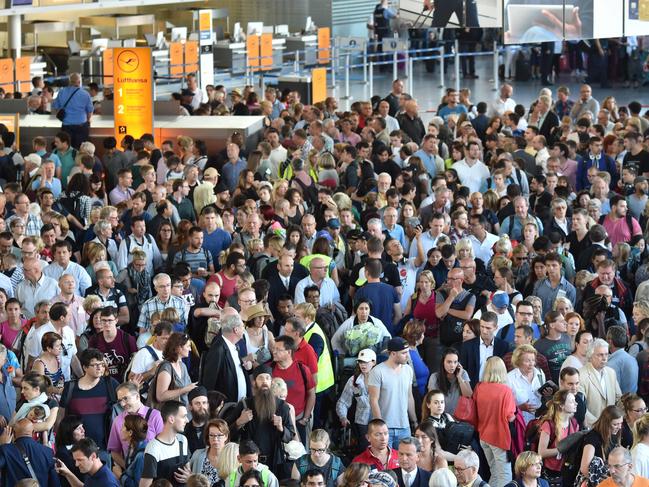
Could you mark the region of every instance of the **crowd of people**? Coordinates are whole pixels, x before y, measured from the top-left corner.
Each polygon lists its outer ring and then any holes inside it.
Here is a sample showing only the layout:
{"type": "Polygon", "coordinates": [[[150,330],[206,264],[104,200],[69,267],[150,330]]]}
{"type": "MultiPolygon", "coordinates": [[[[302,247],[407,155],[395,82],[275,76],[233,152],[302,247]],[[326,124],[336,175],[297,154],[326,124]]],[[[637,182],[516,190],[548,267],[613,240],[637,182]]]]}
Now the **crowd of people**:
{"type": "MultiPolygon", "coordinates": [[[[298,92],[267,89],[257,96],[249,86],[246,101],[258,96],[265,121],[259,140],[247,140],[234,131],[218,153],[186,135],[157,142],[151,134],[103,139],[101,149],[88,140],[94,101],[75,73],[52,103],[66,112],[54,141],[35,136],[29,150],[19,151],[14,134],[2,125],[0,163],[0,470],[3,485],[80,486],[366,487],[370,484],[385,487],[642,487],[649,484],[649,255],[645,240],[649,227],[649,121],[638,101],[619,107],[612,96],[599,101],[587,84],[574,96],[567,87],[544,88],[530,107],[515,103],[513,86],[504,83],[495,99],[472,104],[468,91],[447,90],[434,118],[426,125],[419,116],[417,104],[397,78],[387,96],[354,103],[349,111],[340,111],[335,97],[312,105],[301,104],[298,92]]],[[[244,94],[215,85],[204,95],[189,76],[186,102],[198,112],[213,98],[236,112],[244,94]]]]}

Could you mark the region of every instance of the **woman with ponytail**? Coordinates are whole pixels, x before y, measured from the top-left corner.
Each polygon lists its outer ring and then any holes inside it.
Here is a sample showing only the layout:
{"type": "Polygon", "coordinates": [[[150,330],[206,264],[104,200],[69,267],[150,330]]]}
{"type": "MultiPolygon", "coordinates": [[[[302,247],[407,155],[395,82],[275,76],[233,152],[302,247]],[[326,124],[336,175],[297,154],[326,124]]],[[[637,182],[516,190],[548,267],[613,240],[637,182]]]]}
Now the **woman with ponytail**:
{"type": "Polygon", "coordinates": [[[579,430],[578,422],[574,417],[577,407],[576,396],[567,390],[557,391],[548,403],[548,411],[540,422],[538,452],[543,460],[543,477],[549,482],[550,486],[562,486],[562,458],[556,446],[558,442],[579,430]]]}

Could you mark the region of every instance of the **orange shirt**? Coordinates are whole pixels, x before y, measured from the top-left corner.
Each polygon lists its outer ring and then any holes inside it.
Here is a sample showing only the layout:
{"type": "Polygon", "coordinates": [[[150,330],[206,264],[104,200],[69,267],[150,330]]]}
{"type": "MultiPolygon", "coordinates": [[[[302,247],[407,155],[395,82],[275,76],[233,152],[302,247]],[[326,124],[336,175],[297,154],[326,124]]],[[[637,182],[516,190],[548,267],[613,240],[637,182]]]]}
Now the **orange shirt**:
{"type": "MultiPolygon", "coordinates": [[[[649,479],[636,475],[634,475],[634,480],[631,487],[649,487],[649,479]]],[[[618,487],[616,483],[609,477],[600,483],[597,487],[618,487]]]]}
{"type": "Polygon", "coordinates": [[[511,437],[509,427],[509,419],[515,415],[516,406],[512,390],[508,385],[495,383],[479,383],[474,392],[473,397],[475,402],[478,419],[478,432],[480,439],[491,445],[507,450],[511,448],[511,437]]]}

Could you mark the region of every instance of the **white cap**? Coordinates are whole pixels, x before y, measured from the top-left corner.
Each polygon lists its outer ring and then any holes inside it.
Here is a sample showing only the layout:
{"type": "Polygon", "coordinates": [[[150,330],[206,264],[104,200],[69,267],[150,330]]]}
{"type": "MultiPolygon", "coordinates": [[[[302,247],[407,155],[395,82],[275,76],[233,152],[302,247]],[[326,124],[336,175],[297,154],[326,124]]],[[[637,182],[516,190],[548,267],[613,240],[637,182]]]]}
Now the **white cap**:
{"type": "Polygon", "coordinates": [[[42,161],[41,157],[37,154],[35,152],[24,157],[24,161],[35,165],[40,168],[42,161]]]}
{"type": "Polygon", "coordinates": [[[364,349],[359,352],[357,359],[359,361],[366,362],[375,361],[376,363],[376,354],[373,350],[369,349],[364,349]]]}

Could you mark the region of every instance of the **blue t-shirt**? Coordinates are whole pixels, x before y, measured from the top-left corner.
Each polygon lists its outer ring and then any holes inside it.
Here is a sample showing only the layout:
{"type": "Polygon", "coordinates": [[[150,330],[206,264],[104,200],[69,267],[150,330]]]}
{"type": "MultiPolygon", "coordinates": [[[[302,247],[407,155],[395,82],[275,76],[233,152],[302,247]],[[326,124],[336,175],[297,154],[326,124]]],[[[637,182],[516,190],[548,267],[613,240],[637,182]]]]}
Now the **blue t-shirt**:
{"type": "Polygon", "coordinates": [[[449,116],[454,114],[459,116],[464,113],[467,113],[467,109],[464,105],[458,104],[456,107],[452,108],[448,106],[448,105],[444,107],[439,111],[438,115],[443,118],[444,121],[447,125],[449,116]]]}
{"type": "Polygon", "coordinates": [[[357,290],[354,299],[356,300],[364,298],[370,301],[371,305],[371,315],[380,319],[392,334],[394,330],[393,323],[393,305],[399,302],[399,297],[395,289],[391,285],[380,282],[378,283],[367,283],[357,290]]]}
{"type": "Polygon", "coordinates": [[[215,271],[220,270],[220,265],[218,261],[220,253],[228,248],[232,242],[232,237],[228,232],[217,228],[214,232],[210,233],[204,232],[203,248],[209,250],[213,258],[213,262],[215,267],[215,271]]]}
{"type": "Polygon", "coordinates": [[[108,468],[106,465],[103,465],[94,475],[88,476],[84,483],[84,487],[120,487],[120,483],[108,468]]]}

